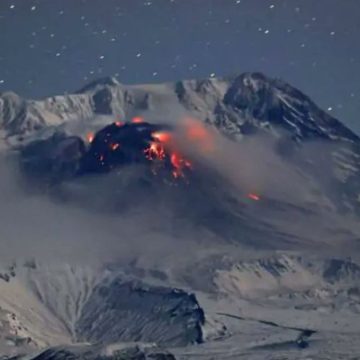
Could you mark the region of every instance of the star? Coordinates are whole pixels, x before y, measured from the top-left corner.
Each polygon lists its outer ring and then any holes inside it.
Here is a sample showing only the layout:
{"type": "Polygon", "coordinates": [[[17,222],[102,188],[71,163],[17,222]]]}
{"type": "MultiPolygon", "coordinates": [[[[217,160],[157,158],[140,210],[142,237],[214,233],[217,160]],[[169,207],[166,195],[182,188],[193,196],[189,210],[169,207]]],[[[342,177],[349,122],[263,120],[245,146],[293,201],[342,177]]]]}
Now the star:
{"type": "Polygon", "coordinates": [[[360,74],[357,70],[360,57],[360,49],[355,46],[358,36],[358,29],[353,8],[344,1],[333,1],[319,10],[316,2],[295,0],[270,0],[262,1],[240,0],[205,0],[193,1],[167,0],[133,0],[125,1],[113,0],[101,1],[79,0],[74,8],[71,1],[56,1],[53,6],[47,5],[45,0],[3,0],[5,11],[0,11],[0,32],[8,41],[2,41],[0,76],[12,90],[29,97],[42,97],[77,88],[84,77],[95,79],[99,73],[106,75],[120,73],[123,82],[140,83],[155,79],[159,82],[170,82],[185,78],[210,77],[210,72],[220,76],[254,70],[273,75],[298,86],[303,93],[313,94],[313,100],[322,104],[332,104],[331,108],[338,115],[355,123],[359,107],[356,97],[350,94],[360,94],[360,74]],[[39,74],[32,87],[27,85],[27,79],[32,79],[34,73],[39,74]],[[328,73],[337,73],[338,86],[329,78],[328,73]],[[21,50],[22,56],[16,56],[13,43],[21,50]],[[349,88],[348,92],[341,93],[341,88],[349,88]],[[45,54],[48,66],[43,66],[45,54]],[[26,66],[22,66],[22,59],[26,59],[26,66]],[[333,14],[343,14],[336,19],[333,14]]]}

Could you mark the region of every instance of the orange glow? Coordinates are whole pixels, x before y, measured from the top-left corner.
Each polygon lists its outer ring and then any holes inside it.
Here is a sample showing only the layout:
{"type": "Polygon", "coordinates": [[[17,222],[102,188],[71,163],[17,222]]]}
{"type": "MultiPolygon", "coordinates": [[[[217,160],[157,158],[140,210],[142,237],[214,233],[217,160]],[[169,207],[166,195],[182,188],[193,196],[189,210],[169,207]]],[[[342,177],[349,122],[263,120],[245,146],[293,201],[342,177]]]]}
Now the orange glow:
{"type": "Polygon", "coordinates": [[[168,132],[154,132],[156,133],[152,133],[152,137],[162,143],[168,143],[170,142],[172,138],[170,133],[168,132]]]}
{"type": "Polygon", "coordinates": [[[92,143],[92,142],[94,139],[94,134],[93,132],[89,132],[88,134],[87,132],[86,138],[88,142],[88,143],[92,143]]]}
{"type": "Polygon", "coordinates": [[[181,156],[179,152],[174,151],[174,147],[173,138],[172,134],[168,132],[159,132],[161,131],[152,133],[152,138],[155,140],[150,143],[148,148],[144,150],[145,155],[148,160],[159,160],[163,161],[167,159],[169,160],[172,167],[172,174],[175,179],[181,177],[185,178],[184,169],[187,168],[191,168],[191,163],[187,160],[181,156]]]}
{"type": "Polygon", "coordinates": [[[148,160],[156,160],[154,159],[164,160],[166,156],[164,148],[161,143],[152,142],[148,148],[144,150],[145,155],[148,160]]]}
{"type": "Polygon", "coordinates": [[[193,143],[197,145],[201,150],[205,152],[211,152],[214,148],[214,139],[212,134],[206,127],[203,123],[198,120],[192,119],[187,117],[184,122],[185,131],[185,135],[188,140],[193,143]]]}
{"type": "Polygon", "coordinates": [[[254,201],[259,201],[261,200],[260,196],[254,193],[249,193],[247,196],[248,198],[254,201]]]}
{"type": "Polygon", "coordinates": [[[188,132],[187,133],[189,138],[193,140],[199,140],[205,139],[208,135],[206,130],[204,126],[198,122],[193,121],[191,124],[189,122],[188,128],[188,132]]]}
{"type": "Polygon", "coordinates": [[[144,121],[143,117],[137,116],[138,117],[134,117],[132,120],[132,123],[143,123],[144,121]]]}
{"type": "Polygon", "coordinates": [[[110,144],[110,148],[113,152],[114,151],[119,148],[120,145],[117,143],[113,143],[115,144],[110,144]]]}
{"type": "Polygon", "coordinates": [[[184,172],[183,172],[185,168],[191,168],[191,163],[180,156],[180,154],[173,152],[170,157],[170,159],[171,163],[174,168],[174,170],[172,172],[174,178],[183,177],[184,177],[184,172]]]}

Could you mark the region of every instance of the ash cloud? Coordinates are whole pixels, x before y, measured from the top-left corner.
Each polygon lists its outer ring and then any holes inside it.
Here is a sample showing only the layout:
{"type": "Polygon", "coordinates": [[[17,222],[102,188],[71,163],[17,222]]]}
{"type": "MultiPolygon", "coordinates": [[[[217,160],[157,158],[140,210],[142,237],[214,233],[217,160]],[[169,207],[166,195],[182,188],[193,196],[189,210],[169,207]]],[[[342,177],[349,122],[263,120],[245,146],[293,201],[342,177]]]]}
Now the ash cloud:
{"type": "MultiPolygon", "coordinates": [[[[188,246],[194,236],[203,236],[202,231],[181,223],[182,219],[177,219],[177,225],[172,220],[171,209],[165,207],[164,203],[156,202],[155,196],[140,198],[144,192],[128,194],[124,192],[126,180],[119,181],[119,177],[112,174],[95,177],[64,185],[53,190],[58,194],[29,189],[25,186],[17,164],[16,156],[8,157],[3,155],[0,162],[1,175],[0,182],[0,190],[3,195],[0,205],[0,226],[1,242],[0,261],[8,262],[16,259],[33,257],[47,261],[79,263],[98,263],[117,260],[129,260],[141,254],[153,260],[176,253],[177,254],[188,253],[188,246]],[[128,201],[133,198],[134,206],[123,206],[125,194],[128,201]]],[[[134,169],[128,176],[130,182],[140,169],[134,169]]],[[[201,247],[201,242],[192,242],[193,248],[201,247]]]]}
{"type": "MultiPolygon", "coordinates": [[[[0,205],[0,220],[1,242],[0,261],[10,261],[15,258],[34,257],[53,261],[94,263],[145,256],[150,263],[167,257],[190,258],[198,251],[203,252],[212,247],[212,251],[217,251],[228,244],[261,249],[282,249],[307,246],[332,240],[353,238],[360,231],[351,218],[341,217],[332,210],[328,199],[322,194],[318,184],[278,156],[275,150],[278,144],[264,135],[246,138],[238,144],[211,130],[206,130],[206,139],[190,139],[183,135],[184,129],[180,122],[176,134],[179,144],[185,153],[194,160],[194,178],[189,186],[164,186],[160,183],[148,188],[135,182],[144,174],[140,165],[121,170],[120,177],[115,171],[105,175],[91,176],[62,184],[51,191],[33,191],[24,186],[15,155],[2,155],[0,165],[2,176],[0,180],[0,190],[3,195],[0,205]],[[259,204],[252,203],[246,196],[249,192],[256,192],[265,199],[259,204]]],[[[319,149],[324,147],[321,143],[311,145],[319,149]]],[[[177,119],[183,118],[183,114],[178,114],[177,119]]]]}

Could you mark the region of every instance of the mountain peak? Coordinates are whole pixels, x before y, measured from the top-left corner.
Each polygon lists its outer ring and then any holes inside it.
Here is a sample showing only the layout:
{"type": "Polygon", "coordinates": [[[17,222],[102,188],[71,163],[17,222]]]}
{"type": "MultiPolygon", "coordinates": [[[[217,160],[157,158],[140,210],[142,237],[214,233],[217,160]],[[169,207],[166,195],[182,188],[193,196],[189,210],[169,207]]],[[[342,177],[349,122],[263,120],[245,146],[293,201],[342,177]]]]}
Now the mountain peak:
{"type": "Polygon", "coordinates": [[[21,135],[51,124],[60,124],[77,118],[82,119],[100,115],[128,118],[134,114],[150,111],[167,114],[170,110],[168,104],[175,101],[175,106],[180,106],[195,117],[212,124],[230,135],[242,135],[268,129],[274,130],[278,129],[285,130],[295,139],[311,139],[344,140],[348,142],[357,142],[360,138],[343,124],[319,108],[308,96],[282,80],[270,78],[259,72],[249,72],[230,77],[180,81],[171,86],[158,85],[142,86],[122,85],[115,77],[105,77],[91,82],[74,94],[63,97],[53,97],[39,101],[27,101],[15,95],[4,94],[0,98],[0,126],[11,135],[21,135]]]}
{"type": "Polygon", "coordinates": [[[247,122],[257,126],[266,124],[275,127],[280,127],[289,131],[297,139],[303,138],[304,139],[316,138],[336,140],[359,141],[358,137],[338,120],[332,117],[322,110],[306,95],[284,81],[279,79],[272,79],[267,77],[261,73],[244,73],[235,78],[224,97],[223,101],[226,106],[240,113],[243,118],[247,119],[247,122]]]}

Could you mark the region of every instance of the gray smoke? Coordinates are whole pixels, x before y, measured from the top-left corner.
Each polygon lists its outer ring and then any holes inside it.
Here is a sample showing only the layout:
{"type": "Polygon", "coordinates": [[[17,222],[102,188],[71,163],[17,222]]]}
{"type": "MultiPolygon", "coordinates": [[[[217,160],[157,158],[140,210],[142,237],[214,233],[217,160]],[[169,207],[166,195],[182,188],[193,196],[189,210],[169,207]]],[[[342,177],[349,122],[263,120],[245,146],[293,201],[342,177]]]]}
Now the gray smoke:
{"type": "MultiPolygon", "coordinates": [[[[2,155],[0,165],[1,172],[0,187],[2,198],[0,205],[0,229],[1,243],[0,260],[10,261],[14,258],[36,257],[53,261],[86,262],[101,262],[145,256],[149,261],[171,257],[189,257],[197,252],[211,251],[228,245],[224,238],[250,246],[280,248],[293,243],[309,246],[314,243],[328,243],[350,239],[360,233],[358,226],[352,218],[341,216],[334,212],[330,202],[322,193],[318,183],[278,156],[275,141],[263,136],[255,136],[236,143],[210,129],[211,147],[205,149],[200,142],[191,141],[182,135],[182,125],[177,132],[178,141],[186,154],[194,159],[195,186],[183,187],[162,186],[161,182],[156,187],[134,186],[137,178],[141,177],[142,169],[135,167],[105,175],[93,176],[61,185],[50,193],[43,189],[39,192],[30,190],[25,186],[17,165],[16,155],[2,155]],[[248,193],[257,193],[262,199],[259,205],[246,198],[248,193]],[[282,239],[279,233],[288,234],[282,239]],[[260,227],[263,232],[258,234],[260,227]]],[[[321,148],[322,144],[312,145],[321,148]]]]}

